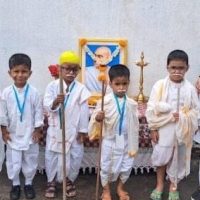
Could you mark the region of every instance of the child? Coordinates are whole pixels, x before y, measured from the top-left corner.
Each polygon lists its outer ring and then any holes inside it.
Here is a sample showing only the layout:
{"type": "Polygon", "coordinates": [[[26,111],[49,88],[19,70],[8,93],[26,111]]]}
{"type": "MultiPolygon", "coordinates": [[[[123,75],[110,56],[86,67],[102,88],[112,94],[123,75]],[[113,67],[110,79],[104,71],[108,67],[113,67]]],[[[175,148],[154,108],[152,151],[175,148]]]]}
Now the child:
{"type": "MultiPolygon", "coordinates": [[[[194,141],[198,143],[199,145],[200,143],[200,113],[199,111],[198,122],[198,130],[194,136],[194,141]]],[[[192,194],[191,199],[192,200],[200,200],[200,185],[197,190],[192,194]]],[[[195,85],[196,86],[196,90],[198,95],[199,103],[199,107],[200,105],[200,75],[195,85]]],[[[199,165],[199,185],[200,183],[200,163],[199,165]]]]}
{"type": "Polygon", "coordinates": [[[45,157],[45,163],[48,182],[45,197],[50,198],[54,198],[56,194],[56,180],[60,182],[63,180],[62,167],[62,134],[60,130],[61,117],[60,116],[60,104],[64,102],[65,110],[65,115],[66,123],[65,121],[66,139],[66,170],[67,180],[66,193],[67,197],[72,197],[76,196],[76,191],[75,187],[74,182],[78,175],[81,163],[83,156],[83,139],[88,131],[89,110],[87,100],[89,98],[90,94],[84,85],[75,80],[76,76],[77,76],[80,69],[79,61],[79,57],[75,53],[71,51],[66,51],[61,54],[60,59],[60,69],[62,74],[63,80],[64,94],[60,94],[59,84],[59,80],[52,81],[47,87],[44,98],[44,107],[48,110],[49,116],[48,120],[49,126],[47,132],[46,148],[45,157]]]}
{"type": "Polygon", "coordinates": [[[168,200],[178,200],[180,199],[177,187],[178,182],[190,173],[190,166],[192,142],[192,134],[196,131],[197,127],[198,103],[197,95],[195,89],[191,83],[187,81],[184,77],[189,67],[188,60],[188,56],[183,50],[174,50],[168,55],[167,64],[168,76],[164,79],[159,80],[153,87],[148,104],[146,115],[151,133],[152,142],[154,146],[152,156],[152,164],[157,167],[157,184],[155,190],[151,193],[150,198],[153,200],[161,200],[164,187],[165,172],[170,182],[169,189],[169,195],[168,200]]]}
{"type": "Polygon", "coordinates": [[[111,196],[109,184],[114,181],[118,180],[117,190],[117,194],[120,200],[129,200],[130,198],[128,193],[124,189],[124,185],[127,180],[128,179],[132,169],[134,158],[138,150],[138,138],[139,124],[137,114],[137,103],[126,95],[128,88],[130,80],[130,73],[128,68],[124,65],[118,64],[119,65],[112,66],[109,71],[110,86],[112,90],[112,92],[106,95],[104,101],[104,111],[102,112],[100,106],[101,101],[98,103],[96,108],[93,113],[89,125],[89,132],[90,138],[92,138],[95,127],[99,126],[99,123],[103,121],[103,132],[102,134],[103,138],[102,142],[101,163],[101,182],[103,187],[102,200],[111,200],[111,196]]]}
{"type": "Polygon", "coordinates": [[[32,185],[32,181],[35,175],[37,169],[39,148],[37,143],[41,135],[41,127],[43,123],[42,104],[41,100],[40,100],[38,91],[27,82],[32,73],[31,68],[31,61],[28,55],[19,53],[11,56],[9,60],[9,75],[14,80],[14,84],[4,89],[2,93],[2,98],[5,106],[3,106],[4,110],[1,122],[1,127],[3,139],[7,146],[6,156],[6,160],[7,172],[8,176],[12,181],[12,188],[10,194],[10,200],[16,200],[20,198],[20,179],[19,175],[21,168],[25,177],[25,181],[24,192],[27,199],[35,198],[35,193],[34,189],[32,185]]]}

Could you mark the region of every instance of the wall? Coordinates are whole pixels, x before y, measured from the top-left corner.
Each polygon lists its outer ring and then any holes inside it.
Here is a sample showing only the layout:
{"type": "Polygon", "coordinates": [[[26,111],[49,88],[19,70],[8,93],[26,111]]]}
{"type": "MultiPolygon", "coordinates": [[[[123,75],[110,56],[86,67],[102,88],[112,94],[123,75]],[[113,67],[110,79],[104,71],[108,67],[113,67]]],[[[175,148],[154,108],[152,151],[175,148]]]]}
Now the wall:
{"type": "Polygon", "coordinates": [[[112,38],[126,38],[128,41],[128,65],[131,70],[131,85],[129,93],[133,95],[138,94],[139,68],[133,63],[137,60],[139,60],[141,51],[144,51],[146,61],[150,63],[144,70],[144,81],[145,94],[149,95],[152,86],[155,81],[166,75],[166,59],[167,55],[171,50],[178,49],[183,49],[189,54],[190,62],[190,69],[187,75],[188,79],[193,82],[200,73],[199,67],[200,65],[199,51],[200,47],[200,14],[200,0],[126,0],[59,0],[0,0],[0,65],[1,69],[0,78],[0,90],[12,82],[7,74],[8,68],[8,60],[11,55],[18,52],[23,52],[28,54],[32,58],[33,68],[33,73],[30,82],[35,86],[43,93],[47,84],[51,79],[47,66],[58,62],[59,55],[63,50],[72,49],[78,52],[78,39],[83,37],[112,38]]]}

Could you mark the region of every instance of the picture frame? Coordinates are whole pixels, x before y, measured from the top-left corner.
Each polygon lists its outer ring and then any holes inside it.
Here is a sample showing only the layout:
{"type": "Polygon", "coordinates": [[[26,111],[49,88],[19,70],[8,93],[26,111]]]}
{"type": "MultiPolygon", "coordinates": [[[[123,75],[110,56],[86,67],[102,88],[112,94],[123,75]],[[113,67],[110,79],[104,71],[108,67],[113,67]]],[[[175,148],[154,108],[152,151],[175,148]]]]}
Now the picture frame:
{"type": "Polygon", "coordinates": [[[90,91],[94,97],[100,95],[100,91],[98,87],[92,87],[88,86],[96,83],[93,82],[98,82],[98,73],[95,69],[95,63],[96,65],[98,59],[103,59],[104,64],[109,67],[116,64],[127,64],[127,45],[128,43],[126,39],[111,39],[91,38],[80,38],[79,41],[79,51],[81,70],[81,77],[79,77],[82,83],[86,85],[86,86],[90,91]],[[99,57],[103,57],[103,51],[109,55],[107,60],[99,57]],[[90,70],[90,74],[92,74],[93,78],[90,78],[89,73],[90,70]],[[99,56],[99,53],[96,52],[101,52],[99,56]]]}

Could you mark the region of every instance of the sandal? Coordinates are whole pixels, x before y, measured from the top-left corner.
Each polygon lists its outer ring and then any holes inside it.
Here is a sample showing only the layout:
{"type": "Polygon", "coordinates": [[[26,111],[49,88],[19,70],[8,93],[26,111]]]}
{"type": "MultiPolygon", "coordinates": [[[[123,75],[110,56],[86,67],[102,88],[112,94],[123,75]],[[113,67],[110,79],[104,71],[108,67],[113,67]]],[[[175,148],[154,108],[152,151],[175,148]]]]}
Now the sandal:
{"type": "Polygon", "coordinates": [[[169,192],[168,200],[180,200],[179,192],[177,191],[173,192],[169,192]]]}
{"type": "Polygon", "coordinates": [[[66,185],[66,196],[69,197],[75,197],[76,195],[76,188],[72,181],[71,182],[68,178],[67,180],[66,185]]]}
{"type": "Polygon", "coordinates": [[[53,182],[49,182],[47,183],[47,187],[45,191],[45,197],[48,198],[55,198],[56,196],[56,184],[53,180],[53,182]]]}
{"type": "Polygon", "coordinates": [[[121,193],[117,193],[117,195],[119,199],[120,200],[130,200],[130,196],[129,196],[128,192],[119,192],[121,193]]]}
{"type": "Polygon", "coordinates": [[[160,192],[155,189],[154,189],[151,194],[150,197],[151,200],[162,200],[162,196],[163,192],[160,192]]]}

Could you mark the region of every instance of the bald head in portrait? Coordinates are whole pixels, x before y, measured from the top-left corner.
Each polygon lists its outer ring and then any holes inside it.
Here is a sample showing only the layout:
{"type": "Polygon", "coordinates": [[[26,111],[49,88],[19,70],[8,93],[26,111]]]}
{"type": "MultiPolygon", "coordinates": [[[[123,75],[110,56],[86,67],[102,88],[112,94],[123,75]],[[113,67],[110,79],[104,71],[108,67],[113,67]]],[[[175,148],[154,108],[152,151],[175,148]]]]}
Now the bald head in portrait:
{"type": "MultiPolygon", "coordinates": [[[[87,66],[85,70],[85,84],[89,91],[95,93],[93,92],[101,93],[102,88],[102,84],[101,81],[98,80],[98,75],[99,77],[100,72],[98,68],[102,65],[106,65],[112,61],[112,55],[111,51],[108,47],[104,46],[101,46],[96,49],[94,53],[95,57],[94,58],[94,65],[92,66],[87,66]]],[[[107,66],[106,72],[106,76],[108,73],[108,69],[109,71],[110,66],[107,66]]]]}

